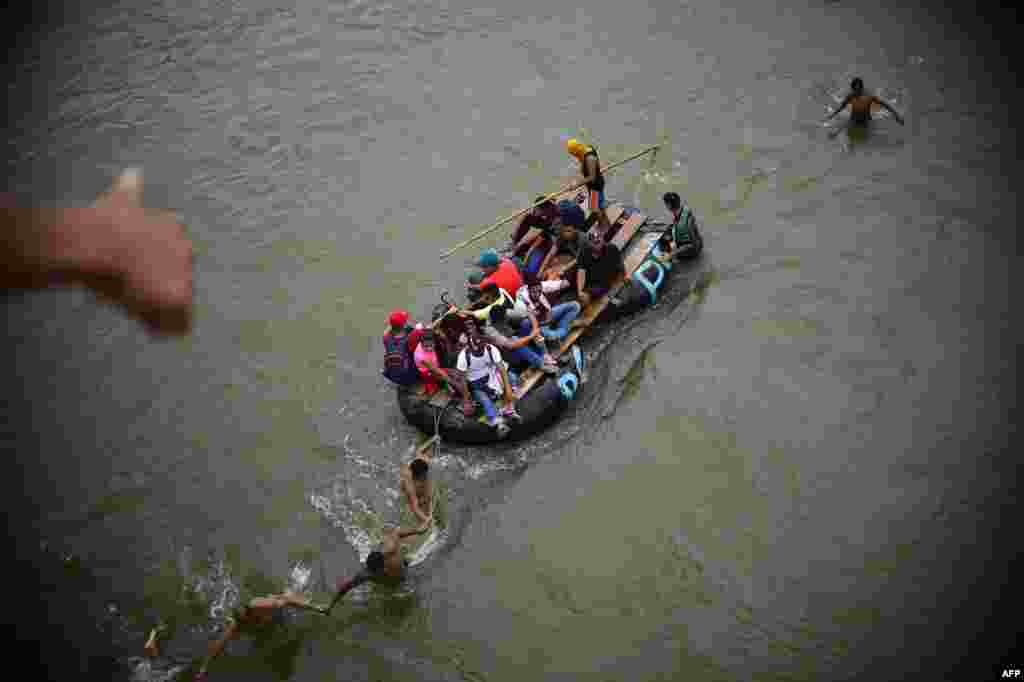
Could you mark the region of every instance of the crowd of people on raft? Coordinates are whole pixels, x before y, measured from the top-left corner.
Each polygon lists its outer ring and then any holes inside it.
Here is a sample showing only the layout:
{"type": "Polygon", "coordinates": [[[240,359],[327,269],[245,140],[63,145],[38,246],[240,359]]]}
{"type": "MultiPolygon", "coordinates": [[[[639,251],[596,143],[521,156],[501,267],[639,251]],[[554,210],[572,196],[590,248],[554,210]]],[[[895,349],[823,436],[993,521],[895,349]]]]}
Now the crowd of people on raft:
{"type": "MultiPolygon", "coordinates": [[[[671,191],[662,198],[673,220],[648,262],[643,264],[628,283],[622,251],[613,241],[623,222],[610,223],[605,212],[604,181],[595,149],[570,139],[567,150],[580,161],[581,184],[589,189],[592,212],[588,217],[577,202],[538,197],[513,232],[504,257],[495,249],[484,250],[466,278],[467,305],[463,309],[445,304],[436,309],[430,324],[414,323],[404,309],[391,312],[383,339],[385,356],[382,374],[397,386],[410,388],[422,383],[428,396],[443,386],[462,399],[464,415],[471,417],[482,408],[482,419],[502,436],[510,430],[509,422],[521,418],[516,409],[515,383],[522,372],[531,368],[556,376],[560,369],[553,352],[580,322],[579,317],[589,304],[630,284],[646,297],[652,289],[648,267],[669,268],[673,252],[693,247],[696,235],[679,195],[671,191]]],[[[627,288],[624,296],[613,299],[612,304],[625,304],[636,298],[627,288]]]]}

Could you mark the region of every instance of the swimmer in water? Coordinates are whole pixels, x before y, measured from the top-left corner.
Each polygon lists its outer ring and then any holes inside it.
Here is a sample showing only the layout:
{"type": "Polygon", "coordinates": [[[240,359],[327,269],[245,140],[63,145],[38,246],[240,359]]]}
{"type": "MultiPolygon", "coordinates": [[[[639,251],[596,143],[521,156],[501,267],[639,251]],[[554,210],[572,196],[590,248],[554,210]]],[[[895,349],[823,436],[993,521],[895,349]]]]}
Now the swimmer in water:
{"type": "Polygon", "coordinates": [[[830,133],[830,137],[833,137],[847,127],[851,126],[866,127],[871,119],[871,106],[876,103],[881,107],[887,109],[901,125],[905,124],[902,118],[888,103],[873,95],[866,94],[864,90],[864,82],[858,77],[853,79],[850,92],[836,110],[827,117],[826,121],[833,118],[849,105],[851,112],[849,120],[846,125],[840,127],[830,133]]]}
{"type": "Polygon", "coordinates": [[[290,590],[280,594],[276,594],[250,600],[247,605],[240,606],[234,610],[233,616],[229,617],[227,627],[220,638],[210,643],[209,651],[195,676],[195,682],[205,682],[210,663],[222,653],[228,641],[242,634],[259,635],[286,624],[283,610],[289,607],[306,609],[324,613],[324,609],[313,604],[290,590]]]}
{"type": "Polygon", "coordinates": [[[429,467],[430,461],[429,448],[422,453],[414,449],[415,455],[411,462],[402,466],[400,474],[401,481],[400,485],[410,510],[420,523],[429,525],[432,521],[433,503],[433,486],[429,476],[429,467]]]}
{"type": "Polygon", "coordinates": [[[351,578],[339,581],[338,590],[330,605],[320,611],[327,615],[346,593],[364,582],[372,580],[385,580],[400,581],[406,576],[409,562],[400,555],[400,544],[403,539],[426,532],[430,525],[428,521],[416,529],[402,529],[395,526],[385,530],[382,541],[375,550],[370,552],[365,561],[365,567],[351,578]]]}

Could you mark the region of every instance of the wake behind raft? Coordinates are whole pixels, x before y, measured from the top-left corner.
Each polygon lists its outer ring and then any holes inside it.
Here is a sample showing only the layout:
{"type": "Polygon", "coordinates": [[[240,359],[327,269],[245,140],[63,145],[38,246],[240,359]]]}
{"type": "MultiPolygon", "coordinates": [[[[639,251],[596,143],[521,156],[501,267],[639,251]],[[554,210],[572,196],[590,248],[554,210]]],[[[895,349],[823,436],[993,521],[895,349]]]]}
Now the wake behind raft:
{"type": "MultiPolygon", "coordinates": [[[[685,205],[675,225],[655,224],[637,209],[612,202],[606,210],[613,227],[612,240],[622,251],[627,281],[621,290],[595,300],[582,310],[578,319],[581,326],[570,332],[558,347],[550,347],[550,352],[559,362],[558,375],[547,375],[537,369],[527,369],[515,378],[513,385],[520,420],[508,421],[509,431],[502,435],[479,416],[479,406],[476,414],[466,418],[461,408],[462,399],[445,386],[429,395],[423,384],[395,389],[399,408],[408,421],[430,436],[438,433],[446,439],[463,444],[488,444],[503,440],[518,440],[534,435],[553,423],[578,396],[587,377],[584,356],[575,341],[596,322],[636,311],[656,302],[658,293],[666,284],[674,260],[696,259],[702,251],[703,243],[693,213],[685,205]]],[[[442,303],[433,310],[432,327],[444,338],[452,340],[463,338],[466,324],[474,324],[442,295],[442,303]]],[[[575,261],[569,255],[559,255],[549,270],[552,276],[558,276],[571,268],[575,261]]],[[[457,373],[453,359],[463,347],[456,342],[441,361],[448,374],[457,373]]],[[[567,194],[558,199],[573,201],[586,209],[585,192],[567,194]]]]}

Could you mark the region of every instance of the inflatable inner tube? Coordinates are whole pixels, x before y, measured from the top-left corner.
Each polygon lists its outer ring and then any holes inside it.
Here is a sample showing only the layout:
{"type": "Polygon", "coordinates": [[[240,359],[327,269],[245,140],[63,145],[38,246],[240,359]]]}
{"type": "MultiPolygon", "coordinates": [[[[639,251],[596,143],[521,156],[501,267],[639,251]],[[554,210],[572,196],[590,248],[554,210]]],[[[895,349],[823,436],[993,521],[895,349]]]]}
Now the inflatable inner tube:
{"type": "MultiPolygon", "coordinates": [[[[516,440],[529,437],[549,426],[564,410],[568,404],[558,380],[559,376],[548,376],[515,404],[521,420],[507,420],[510,431],[503,437],[499,437],[497,430],[479,419],[479,409],[473,417],[465,417],[462,410],[462,400],[457,395],[451,398],[446,406],[438,407],[432,404],[429,398],[414,391],[398,388],[397,397],[399,408],[407,420],[429,436],[435,434],[435,421],[440,417],[438,428],[443,439],[465,444],[487,444],[505,440],[516,440]]],[[[575,375],[570,370],[564,370],[561,376],[575,375]]]]}

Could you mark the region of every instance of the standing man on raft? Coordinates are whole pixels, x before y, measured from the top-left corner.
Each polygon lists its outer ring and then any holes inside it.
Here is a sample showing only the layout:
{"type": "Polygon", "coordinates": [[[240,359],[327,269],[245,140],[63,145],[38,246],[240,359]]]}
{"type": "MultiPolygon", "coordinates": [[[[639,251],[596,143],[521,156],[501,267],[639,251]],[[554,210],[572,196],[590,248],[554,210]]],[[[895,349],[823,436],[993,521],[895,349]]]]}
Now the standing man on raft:
{"type": "Polygon", "coordinates": [[[588,224],[592,224],[595,218],[599,226],[599,233],[603,238],[610,234],[611,226],[605,211],[606,203],[604,192],[605,183],[596,149],[592,146],[582,144],[577,139],[573,138],[567,141],[567,152],[580,161],[580,173],[583,180],[572,189],[585,186],[589,189],[589,202],[591,210],[591,215],[588,219],[588,224]]]}

